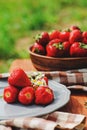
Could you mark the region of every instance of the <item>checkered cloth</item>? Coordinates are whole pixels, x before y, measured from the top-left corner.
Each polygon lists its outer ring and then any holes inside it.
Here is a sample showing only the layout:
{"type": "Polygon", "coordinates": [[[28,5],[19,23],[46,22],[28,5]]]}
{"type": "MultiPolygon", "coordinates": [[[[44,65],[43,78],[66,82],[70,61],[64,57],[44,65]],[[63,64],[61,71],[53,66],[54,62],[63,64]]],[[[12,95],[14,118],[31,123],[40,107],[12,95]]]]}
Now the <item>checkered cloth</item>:
{"type": "Polygon", "coordinates": [[[63,71],[50,71],[52,72],[48,71],[50,72],[45,72],[45,73],[47,77],[56,81],[62,84],[67,85],[79,85],[77,84],[82,85],[83,85],[87,86],[87,69],[77,69],[79,70],[75,70],[63,71]]]}
{"type": "Polygon", "coordinates": [[[2,79],[6,78],[11,74],[9,73],[1,73],[0,75],[0,79],[2,79]]]}
{"type": "Polygon", "coordinates": [[[45,116],[40,118],[41,117],[34,117],[30,118],[28,117],[16,118],[8,120],[4,120],[0,121],[0,130],[7,130],[11,130],[12,127],[12,130],[17,130],[17,127],[20,130],[66,130],[64,129],[69,130],[83,130],[85,122],[85,116],[83,115],[78,114],[74,114],[62,112],[55,111],[57,112],[54,112],[45,116]],[[2,125],[4,125],[2,129],[1,129],[2,125]],[[10,127],[5,127],[8,126],[10,127]]]}
{"type": "Polygon", "coordinates": [[[44,72],[42,73],[46,73],[45,74],[48,78],[53,80],[59,83],[66,85],[68,89],[73,89],[87,91],[87,68],[83,68],[85,69],[72,70],[64,71],[50,71],[52,72],[48,71],[50,72],[46,71],[48,72],[44,72]]]}

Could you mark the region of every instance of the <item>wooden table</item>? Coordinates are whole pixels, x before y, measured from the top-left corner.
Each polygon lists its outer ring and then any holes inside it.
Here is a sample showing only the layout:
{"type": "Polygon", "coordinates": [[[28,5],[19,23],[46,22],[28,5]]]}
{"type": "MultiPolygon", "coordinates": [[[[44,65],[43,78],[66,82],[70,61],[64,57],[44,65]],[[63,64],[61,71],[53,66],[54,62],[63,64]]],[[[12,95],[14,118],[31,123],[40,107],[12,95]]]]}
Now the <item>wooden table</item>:
{"type": "MultiPolygon", "coordinates": [[[[87,108],[85,107],[85,103],[87,100],[87,92],[78,91],[76,92],[77,91],[72,91],[71,94],[70,100],[64,107],[59,110],[59,111],[70,112],[70,113],[83,114],[87,116],[87,108]]],[[[10,67],[9,71],[12,72],[13,69],[20,67],[26,71],[28,71],[35,70],[35,69],[32,64],[31,61],[32,60],[26,59],[22,59],[24,60],[18,59],[14,61],[13,61],[10,67]]],[[[86,118],[85,129],[86,130],[87,130],[87,120],[86,118]]]]}

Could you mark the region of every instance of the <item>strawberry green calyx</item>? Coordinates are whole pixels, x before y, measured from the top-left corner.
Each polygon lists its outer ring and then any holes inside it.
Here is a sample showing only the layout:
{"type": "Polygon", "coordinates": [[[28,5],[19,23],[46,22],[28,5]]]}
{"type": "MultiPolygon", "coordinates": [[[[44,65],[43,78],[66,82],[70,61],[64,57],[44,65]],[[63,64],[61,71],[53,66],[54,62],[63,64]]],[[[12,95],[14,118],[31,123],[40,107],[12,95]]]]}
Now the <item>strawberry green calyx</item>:
{"type": "Polygon", "coordinates": [[[87,49],[87,44],[83,43],[80,43],[80,48],[87,49]]]}
{"type": "Polygon", "coordinates": [[[39,53],[41,51],[37,48],[36,47],[34,52],[39,53]]]}
{"type": "Polygon", "coordinates": [[[43,37],[42,36],[41,34],[37,34],[35,37],[35,40],[40,41],[38,40],[43,37]]]}
{"type": "Polygon", "coordinates": [[[58,43],[55,43],[51,46],[53,46],[59,49],[59,50],[63,50],[64,48],[62,44],[62,42],[58,43]]]}

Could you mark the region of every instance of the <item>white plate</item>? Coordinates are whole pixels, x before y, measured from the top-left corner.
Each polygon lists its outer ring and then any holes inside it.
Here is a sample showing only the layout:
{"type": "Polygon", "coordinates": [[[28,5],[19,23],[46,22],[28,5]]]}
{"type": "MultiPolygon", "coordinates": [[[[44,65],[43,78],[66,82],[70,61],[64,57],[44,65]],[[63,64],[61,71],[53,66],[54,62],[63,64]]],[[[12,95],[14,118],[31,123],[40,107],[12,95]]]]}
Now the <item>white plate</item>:
{"type": "MultiPolygon", "coordinates": [[[[56,82],[52,80],[49,80],[49,87],[52,88],[52,89],[54,93],[54,101],[50,104],[46,106],[33,105],[25,106],[18,103],[19,104],[15,103],[17,104],[9,104],[4,101],[3,98],[0,98],[0,120],[3,119],[8,119],[16,117],[27,116],[31,117],[34,116],[41,116],[52,112],[56,110],[57,110],[63,106],[67,103],[68,103],[68,102],[70,98],[70,91],[66,88],[67,87],[63,85],[56,82]]],[[[0,96],[3,92],[3,88],[1,88],[0,91],[0,96]]],[[[7,83],[6,84],[7,86],[7,83]]]]}

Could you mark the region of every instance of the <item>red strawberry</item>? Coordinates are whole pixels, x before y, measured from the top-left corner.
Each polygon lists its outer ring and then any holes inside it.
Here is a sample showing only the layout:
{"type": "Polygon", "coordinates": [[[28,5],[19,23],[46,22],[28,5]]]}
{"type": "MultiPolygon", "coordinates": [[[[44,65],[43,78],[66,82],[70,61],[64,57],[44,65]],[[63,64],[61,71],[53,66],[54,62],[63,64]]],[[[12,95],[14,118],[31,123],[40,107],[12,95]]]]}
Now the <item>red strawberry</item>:
{"type": "Polygon", "coordinates": [[[13,103],[17,101],[18,94],[19,90],[13,86],[9,86],[4,88],[4,92],[3,96],[4,100],[8,103],[13,103]]]}
{"type": "Polygon", "coordinates": [[[27,75],[26,74],[23,70],[24,69],[19,68],[14,70],[13,71],[8,78],[8,81],[10,85],[15,86],[21,88],[19,87],[31,86],[31,82],[27,75]]]}
{"type": "Polygon", "coordinates": [[[78,26],[74,25],[70,27],[70,31],[75,30],[75,29],[80,30],[80,28],[78,26]]]}
{"type": "Polygon", "coordinates": [[[31,49],[32,52],[43,55],[45,54],[45,49],[41,44],[35,43],[34,44],[31,49]]]}
{"type": "Polygon", "coordinates": [[[57,30],[52,31],[49,35],[50,39],[50,40],[57,39],[59,39],[59,34],[61,33],[57,30]]]}
{"type": "Polygon", "coordinates": [[[40,34],[36,35],[35,39],[37,43],[38,43],[44,46],[44,48],[49,41],[49,36],[48,32],[43,32],[40,34]]]}
{"type": "Polygon", "coordinates": [[[48,86],[48,79],[45,75],[43,78],[43,81],[44,79],[46,83],[48,86]]]}
{"type": "Polygon", "coordinates": [[[46,47],[47,55],[47,56],[54,57],[62,57],[64,55],[64,51],[61,40],[59,39],[53,39],[55,40],[51,40],[46,47]]]}
{"type": "Polygon", "coordinates": [[[84,31],[82,34],[82,42],[87,44],[87,31],[84,31]]]}
{"type": "Polygon", "coordinates": [[[69,54],[71,43],[70,45],[69,41],[66,41],[62,43],[64,51],[64,57],[69,57],[71,55],[69,54]]]}
{"type": "Polygon", "coordinates": [[[73,57],[87,57],[87,44],[79,42],[75,42],[71,45],[70,50],[70,55],[73,57]]]}
{"type": "Polygon", "coordinates": [[[33,87],[24,87],[26,88],[22,88],[22,89],[19,93],[18,98],[19,102],[25,105],[29,105],[29,104],[33,103],[35,96],[35,92],[33,87]]]}
{"type": "Polygon", "coordinates": [[[74,42],[78,42],[82,41],[82,34],[80,30],[76,29],[72,31],[71,30],[69,40],[70,44],[73,44],[74,42]]]}
{"type": "Polygon", "coordinates": [[[59,40],[60,38],[62,42],[67,41],[69,40],[70,32],[68,31],[62,31],[61,33],[60,31],[59,40]]]}
{"type": "Polygon", "coordinates": [[[35,92],[35,103],[41,105],[45,105],[49,104],[53,101],[54,97],[54,95],[52,89],[47,86],[41,86],[40,88],[39,86],[35,92]]]}

